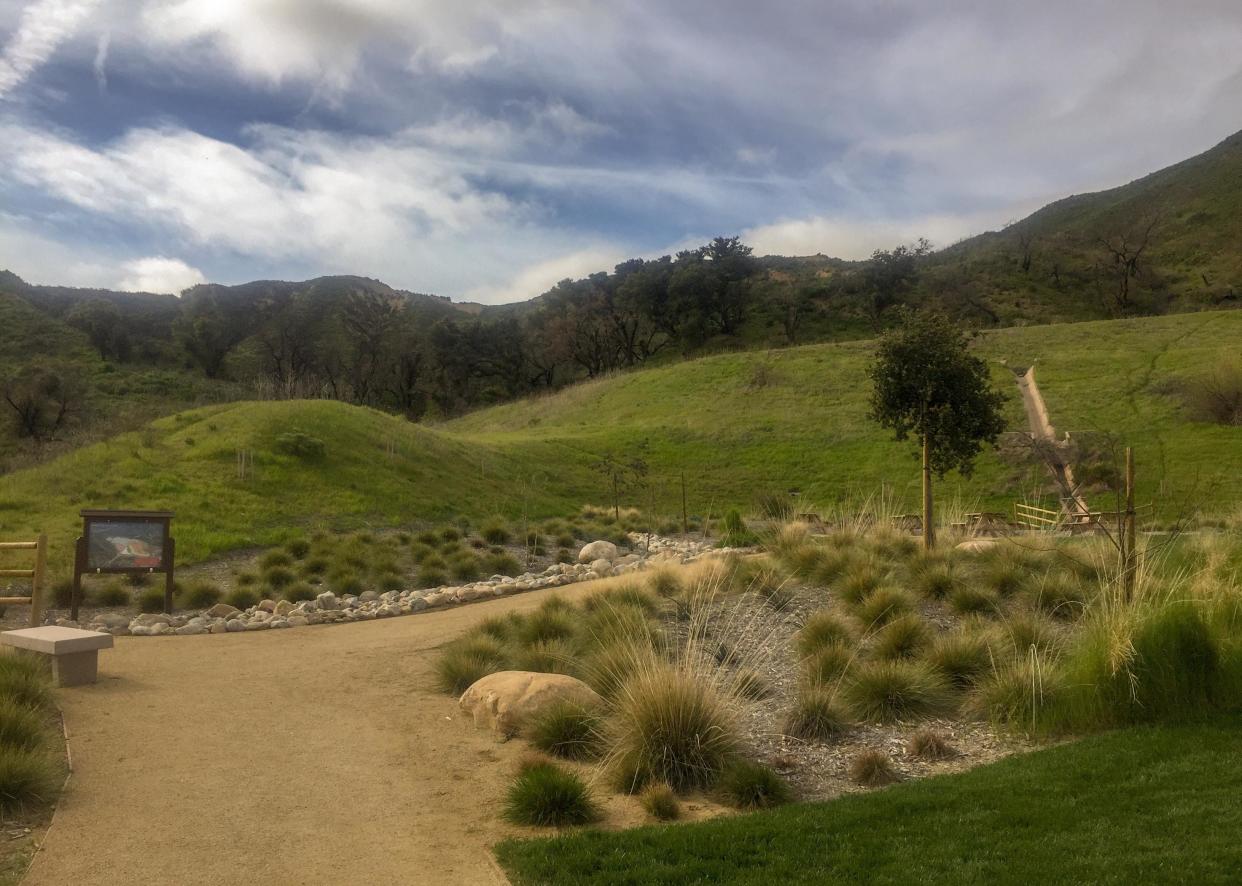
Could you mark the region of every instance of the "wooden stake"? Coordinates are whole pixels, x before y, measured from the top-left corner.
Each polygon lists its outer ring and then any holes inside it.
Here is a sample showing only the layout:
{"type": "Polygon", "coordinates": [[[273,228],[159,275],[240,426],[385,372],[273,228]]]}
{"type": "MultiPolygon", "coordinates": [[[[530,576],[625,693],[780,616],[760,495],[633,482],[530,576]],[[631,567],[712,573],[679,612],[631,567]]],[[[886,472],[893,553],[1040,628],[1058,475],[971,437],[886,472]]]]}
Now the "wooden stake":
{"type": "Polygon", "coordinates": [[[42,625],[44,587],[46,578],[47,547],[48,541],[46,534],[40,534],[37,541],[34,570],[32,580],[29,627],[38,627],[42,625]]]}
{"type": "Polygon", "coordinates": [[[683,535],[688,535],[688,520],[687,497],[687,491],[685,473],[683,470],[680,477],[681,483],[682,522],[683,535]]]}
{"type": "Polygon", "coordinates": [[[922,444],[922,485],[923,499],[922,532],[924,548],[928,550],[932,549],[934,545],[933,508],[930,442],[930,437],[924,434],[922,444]]]}
{"type": "Polygon", "coordinates": [[[1122,547],[1125,593],[1128,600],[1132,594],[1137,566],[1135,493],[1135,466],[1132,448],[1127,447],[1125,451],[1125,510],[1122,547]]]}

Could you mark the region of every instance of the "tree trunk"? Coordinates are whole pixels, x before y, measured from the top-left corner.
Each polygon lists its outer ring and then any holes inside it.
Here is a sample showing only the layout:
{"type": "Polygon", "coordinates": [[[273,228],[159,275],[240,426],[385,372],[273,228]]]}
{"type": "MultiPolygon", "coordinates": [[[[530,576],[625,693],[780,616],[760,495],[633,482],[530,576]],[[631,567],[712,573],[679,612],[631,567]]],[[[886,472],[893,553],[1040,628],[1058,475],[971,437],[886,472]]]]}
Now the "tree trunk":
{"type": "Polygon", "coordinates": [[[932,549],[935,541],[934,535],[932,485],[930,450],[930,437],[924,434],[922,444],[923,497],[922,530],[924,548],[928,550],[932,549]]]}

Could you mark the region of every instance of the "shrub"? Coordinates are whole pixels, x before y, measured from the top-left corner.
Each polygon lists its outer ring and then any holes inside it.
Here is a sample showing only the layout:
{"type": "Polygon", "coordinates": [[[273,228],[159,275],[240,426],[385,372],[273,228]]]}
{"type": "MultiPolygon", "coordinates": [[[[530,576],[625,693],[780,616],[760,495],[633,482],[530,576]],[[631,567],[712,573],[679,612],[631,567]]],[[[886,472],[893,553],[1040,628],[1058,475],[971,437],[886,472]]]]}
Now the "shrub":
{"type": "Polygon", "coordinates": [[[50,680],[43,664],[34,658],[13,654],[0,656],[0,698],[6,698],[25,706],[40,709],[48,709],[52,704],[52,696],[50,680]]]}
{"type": "Polygon", "coordinates": [[[283,550],[275,549],[268,552],[261,558],[260,565],[263,570],[268,570],[274,567],[287,567],[291,565],[292,561],[290,554],[283,550]]]}
{"type": "Polygon", "coordinates": [[[480,534],[489,544],[496,545],[502,545],[508,542],[511,537],[511,533],[506,522],[496,518],[484,524],[480,529],[480,534]]]}
{"type": "Polygon", "coordinates": [[[1242,364],[1231,360],[1222,360],[1211,372],[1193,378],[1182,383],[1183,395],[1192,418],[1197,421],[1236,426],[1242,424],[1242,364]]]}
{"type": "Polygon", "coordinates": [[[739,511],[735,508],[729,510],[724,516],[724,531],[720,539],[720,544],[725,547],[749,547],[758,544],[758,538],[746,526],[739,511]]]}
{"type": "Polygon", "coordinates": [[[853,669],[850,680],[842,687],[843,696],[856,716],[864,720],[883,723],[932,715],[946,711],[952,705],[952,694],[948,683],[938,673],[922,663],[899,661],[876,661],[862,663],[853,669]]]}
{"type": "Polygon", "coordinates": [[[236,576],[236,585],[240,587],[248,587],[257,584],[259,578],[256,573],[247,571],[241,573],[236,576]]]}
{"type": "Polygon", "coordinates": [[[959,630],[941,635],[935,639],[925,655],[926,662],[942,675],[956,688],[965,688],[971,686],[985,673],[991,662],[990,650],[986,639],[979,631],[959,630]]]}
{"type": "Polygon", "coordinates": [[[506,576],[515,576],[520,574],[522,570],[521,565],[517,559],[508,553],[493,553],[485,557],[482,564],[484,572],[490,575],[496,574],[506,576]]]}
{"type": "Polygon", "coordinates": [[[419,570],[414,584],[419,588],[427,588],[444,586],[448,584],[449,579],[448,574],[441,569],[432,567],[425,566],[419,570]]]}
{"type": "Polygon", "coordinates": [[[125,586],[118,582],[111,582],[98,591],[95,597],[98,606],[113,607],[128,606],[131,601],[131,593],[125,586]]]}
{"type": "Polygon", "coordinates": [[[381,591],[395,591],[400,590],[405,587],[405,579],[400,575],[393,572],[385,572],[378,577],[376,583],[381,591]]]}
{"type": "Polygon", "coordinates": [[[774,522],[784,522],[789,520],[793,517],[795,508],[795,499],[787,492],[770,492],[759,494],[756,501],[757,511],[765,518],[774,522]]]}
{"type": "Polygon", "coordinates": [[[72,579],[63,578],[56,581],[51,588],[51,598],[53,606],[57,608],[68,608],[72,605],[73,583],[72,579]]]}
{"type": "Polygon", "coordinates": [[[421,544],[430,547],[434,547],[441,541],[440,537],[435,531],[429,530],[424,530],[417,535],[417,541],[421,544]]]}
{"type": "Polygon", "coordinates": [[[506,665],[503,649],[494,639],[480,636],[474,636],[459,639],[448,645],[436,661],[435,669],[438,686],[444,691],[458,696],[481,677],[504,669],[506,665]]]}
{"type": "Polygon", "coordinates": [[[874,590],[856,606],[855,614],[868,629],[878,628],[899,617],[912,612],[915,608],[915,600],[906,592],[890,586],[884,586],[874,590]]]}
{"type": "Polygon", "coordinates": [[[936,600],[943,599],[951,594],[957,585],[957,576],[948,564],[943,562],[932,562],[924,564],[913,572],[912,583],[914,590],[923,598],[936,600]]]}
{"type": "Polygon", "coordinates": [[[195,581],[190,587],[186,599],[186,604],[189,608],[202,609],[209,608],[221,600],[222,592],[218,586],[211,582],[203,580],[195,581]]]}
{"type": "Polygon", "coordinates": [[[734,709],[703,676],[672,665],[650,662],[632,672],[617,694],[614,710],[606,728],[612,752],[610,763],[619,786],[630,793],[658,780],[680,790],[710,786],[733,758],[739,746],[734,709]]]}
{"type": "Polygon", "coordinates": [[[60,780],[57,768],[47,754],[41,751],[4,748],[0,750],[0,813],[6,816],[20,812],[25,808],[38,804],[49,802],[54,798],[59,788],[60,780]]]}
{"type": "Polygon", "coordinates": [[[163,590],[158,588],[152,588],[143,591],[138,597],[138,607],[140,612],[145,613],[159,613],[164,611],[164,606],[165,602],[163,590]]]}
{"type": "Polygon", "coordinates": [[[124,576],[124,581],[132,587],[137,588],[146,587],[150,582],[150,576],[145,573],[129,573],[124,576]]]}
{"type": "Polygon", "coordinates": [[[559,548],[569,549],[575,546],[576,540],[573,534],[568,532],[559,534],[555,537],[555,542],[559,548]]]}
{"type": "Polygon", "coordinates": [[[525,766],[510,787],[506,797],[504,816],[510,823],[535,826],[560,826],[585,824],[597,820],[600,816],[587,787],[580,777],[549,762],[525,766]]]}
{"type": "Polygon", "coordinates": [[[747,760],[734,760],[720,773],[718,789],[725,801],[734,807],[749,810],[770,808],[787,803],[792,799],[792,792],[787,783],[772,769],[762,764],[747,760]]]}
{"type": "Polygon", "coordinates": [[[247,587],[238,587],[225,596],[226,603],[240,610],[244,610],[256,605],[259,601],[258,595],[251,589],[247,587]]]}
{"type": "Polygon", "coordinates": [[[294,558],[299,560],[305,557],[310,551],[310,542],[303,538],[297,538],[287,542],[284,549],[294,558]]]}
{"type": "Polygon", "coordinates": [[[979,711],[994,721],[1033,732],[1038,731],[1047,721],[1049,708],[1056,700],[1061,690],[1061,681],[1057,670],[1040,654],[1032,652],[991,671],[980,680],[973,703],[979,711]]]}
{"type": "Polygon", "coordinates": [[[917,614],[911,613],[894,619],[878,631],[874,638],[871,651],[875,657],[883,659],[898,659],[913,658],[923,651],[931,641],[931,633],[924,619],[917,614]]]}
{"type": "Polygon", "coordinates": [[[547,753],[571,759],[587,759],[598,755],[600,749],[600,734],[602,723],[600,712],[594,708],[567,701],[560,701],[543,709],[527,723],[525,729],[527,739],[537,748],[547,753]]]}
{"type": "Polygon", "coordinates": [[[276,452],[298,458],[304,461],[319,461],[326,455],[326,446],[322,440],[300,431],[295,431],[277,434],[273,447],[276,452]]]}
{"type": "Polygon", "coordinates": [[[43,714],[39,710],[4,696],[0,696],[0,752],[13,749],[24,750],[38,749],[44,738],[43,714]]]}
{"type": "Polygon", "coordinates": [[[849,726],[848,713],[832,691],[812,686],[801,691],[793,708],[788,714],[783,727],[784,734],[807,741],[828,741],[842,734],[849,726]]]}
{"type": "Polygon", "coordinates": [[[1129,656],[1113,656],[1118,640],[1106,624],[1093,625],[1079,636],[1065,659],[1066,688],[1061,700],[1066,725],[1078,729],[1104,728],[1143,722],[1174,722],[1199,717],[1211,709],[1220,672],[1219,654],[1208,627],[1196,604],[1181,600],[1135,616],[1120,630],[1129,634],[1129,656]]]}
{"type": "Polygon", "coordinates": [[[446,541],[441,544],[439,548],[439,554],[443,557],[451,560],[463,550],[462,544],[458,541],[446,541]]]}
{"type": "Polygon", "coordinates": [[[302,571],[305,576],[317,576],[325,574],[330,567],[330,561],[324,557],[312,557],[305,560],[302,565],[302,571]]]}
{"type": "Polygon", "coordinates": [[[839,682],[852,666],[857,656],[856,650],[843,643],[834,643],[823,646],[804,660],[804,668],[807,681],[811,686],[825,686],[839,682]]]}
{"type": "Polygon", "coordinates": [[[850,778],[856,783],[869,787],[877,787],[886,785],[896,782],[899,776],[887,754],[877,749],[864,749],[851,762],[848,770],[850,778]]]}
{"type": "Polygon", "coordinates": [[[363,590],[363,582],[354,572],[342,571],[333,574],[329,579],[329,584],[334,593],[343,596],[356,595],[363,590]]]}
{"type": "Polygon", "coordinates": [[[314,587],[305,582],[297,582],[285,588],[282,594],[284,599],[292,603],[316,599],[318,592],[314,587]]]}
{"type": "Polygon", "coordinates": [[[957,756],[959,752],[954,748],[943,734],[929,728],[923,728],[914,734],[910,739],[907,745],[907,752],[913,757],[926,760],[942,760],[957,756]]]}
{"type": "Polygon", "coordinates": [[[279,591],[298,580],[296,574],[289,568],[282,566],[274,566],[266,569],[263,574],[263,578],[265,583],[274,590],[279,591]]]}
{"type": "Polygon", "coordinates": [[[1070,619],[1078,617],[1085,610],[1089,597],[1086,588],[1070,575],[1062,572],[1049,572],[1038,585],[1032,585],[1032,602],[1036,607],[1052,616],[1070,619]]]}
{"type": "Polygon", "coordinates": [[[450,571],[454,578],[466,581],[475,579],[479,573],[479,563],[477,558],[469,554],[463,553],[453,558],[449,564],[450,571]]]}
{"type": "Polygon", "coordinates": [[[639,795],[639,803],[648,814],[659,821],[673,821],[681,817],[682,812],[680,802],[676,794],[667,783],[651,783],[639,795]]]}
{"type": "Polygon", "coordinates": [[[454,542],[460,540],[462,536],[461,532],[456,526],[445,526],[440,531],[440,537],[443,541],[450,542],[454,542]]]}
{"type": "Polygon", "coordinates": [[[951,594],[949,602],[952,609],[959,614],[991,613],[996,611],[999,605],[996,595],[987,589],[967,584],[962,584],[955,588],[951,594]]]}

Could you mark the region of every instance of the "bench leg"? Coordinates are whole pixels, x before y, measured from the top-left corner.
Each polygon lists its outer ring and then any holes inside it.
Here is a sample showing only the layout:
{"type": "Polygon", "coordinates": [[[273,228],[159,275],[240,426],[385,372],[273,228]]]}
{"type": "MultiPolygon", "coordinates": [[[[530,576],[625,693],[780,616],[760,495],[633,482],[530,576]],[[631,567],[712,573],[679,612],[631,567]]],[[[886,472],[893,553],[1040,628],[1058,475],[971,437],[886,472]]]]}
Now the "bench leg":
{"type": "Polygon", "coordinates": [[[54,657],[53,666],[53,678],[57,686],[64,687],[92,684],[97,681],[97,672],[98,650],[89,650],[76,653],[59,655],[54,657]]]}

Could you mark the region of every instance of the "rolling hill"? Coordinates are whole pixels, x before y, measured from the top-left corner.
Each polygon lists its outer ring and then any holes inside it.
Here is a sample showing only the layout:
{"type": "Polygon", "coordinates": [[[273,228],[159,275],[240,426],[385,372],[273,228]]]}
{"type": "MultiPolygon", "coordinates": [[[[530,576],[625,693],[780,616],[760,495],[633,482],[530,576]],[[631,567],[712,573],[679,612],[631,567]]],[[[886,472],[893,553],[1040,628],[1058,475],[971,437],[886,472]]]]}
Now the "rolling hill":
{"type": "MultiPolygon", "coordinates": [[[[175,509],[179,558],[193,562],[226,550],[281,541],[312,526],[407,525],[461,515],[476,519],[495,513],[540,517],[565,513],[588,501],[607,501],[606,482],[593,465],[603,453],[642,454],[651,467],[647,482],[626,494],[626,501],[670,517],[680,510],[681,478],[685,474],[691,513],[720,515],[727,506],[750,507],[760,493],[797,491],[806,508],[830,509],[885,490],[893,509],[909,509],[917,499],[918,471],[910,446],[892,442],[866,418],[868,342],[852,342],[716,356],[591,381],[548,396],[502,405],[428,428],[384,413],[331,401],[238,402],[195,409],[0,478],[0,538],[44,530],[53,536],[54,560],[63,567],[83,506],[175,509]],[[301,433],[323,442],[322,458],[292,455],[287,435],[301,433]],[[253,457],[253,469],[239,477],[239,450],[253,457]]],[[[992,363],[997,384],[1008,394],[1011,428],[1025,425],[1012,370],[1035,364],[1055,426],[1074,435],[1108,431],[1137,450],[1141,501],[1153,501],[1163,521],[1189,510],[1210,521],[1235,513],[1242,496],[1242,429],[1190,422],[1175,392],[1178,382],[1209,370],[1242,338],[1242,312],[1211,313],[1000,330],[981,335],[978,348],[992,363]]],[[[951,475],[939,488],[943,502],[1008,511],[1014,501],[1052,492],[1039,466],[989,452],[969,482],[951,475]]]]}

